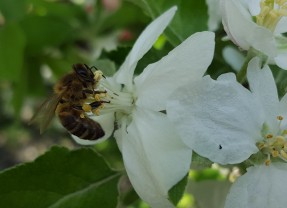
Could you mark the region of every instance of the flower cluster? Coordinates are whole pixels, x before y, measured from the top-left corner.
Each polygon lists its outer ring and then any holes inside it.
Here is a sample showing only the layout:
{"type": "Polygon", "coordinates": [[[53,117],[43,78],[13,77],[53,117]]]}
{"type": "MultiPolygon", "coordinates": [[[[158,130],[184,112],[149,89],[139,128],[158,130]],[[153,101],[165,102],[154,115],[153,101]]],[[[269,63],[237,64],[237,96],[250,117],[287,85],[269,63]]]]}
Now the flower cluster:
{"type": "Polygon", "coordinates": [[[244,175],[239,178],[232,187],[227,197],[225,204],[225,208],[248,207],[285,207],[287,201],[283,194],[286,185],[284,173],[287,167],[287,94],[279,100],[276,84],[271,70],[267,64],[275,64],[283,69],[287,69],[287,38],[283,35],[287,30],[286,18],[287,12],[287,1],[253,0],[249,1],[239,0],[220,0],[222,15],[222,22],[227,35],[236,45],[252,54],[248,57],[245,71],[248,82],[248,89],[238,82],[234,73],[223,74],[214,81],[210,76],[206,76],[202,79],[179,88],[170,99],[167,105],[167,115],[173,122],[184,143],[200,155],[212,161],[223,165],[230,164],[252,164],[244,175]]]}
{"type": "MultiPolygon", "coordinates": [[[[153,207],[159,208],[174,207],[168,197],[168,191],[189,172],[193,150],[199,155],[221,165],[245,163],[247,160],[253,164],[242,177],[238,179],[232,187],[225,203],[225,208],[246,207],[284,207],[287,202],[285,195],[285,175],[287,168],[287,95],[279,99],[276,84],[268,64],[275,64],[283,69],[287,69],[287,38],[283,35],[287,30],[287,0],[228,0],[214,1],[208,0],[209,5],[217,5],[216,18],[221,18],[225,30],[229,38],[241,49],[252,52],[245,69],[248,85],[248,89],[237,81],[234,73],[221,74],[215,81],[208,75],[204,76],[213,58],[215,45],[213,32],[201,32],[193,34],[160,60],[147,66],[140,75],[133,74],[138,62],[151,47],[170,22],[177,10],[174,6],[154,20],[141,34],[118,71],[111,78],[97,74],[98,85],[96,90],[103,93],[96,94],[94,100],[102,104],[93,109],[87,108],[87,114],[102,126],[106,135],[95,142],[74,137],[80,144],[88,145],[100,142],[113,135],[121,152],[127,173],[132,184],[139,196],[153,207]]],[[[209,20],[210,30],[217,30],[216,21],[209,20]]],[[[213,10],[209,9],[211,18],[213,10]]]]}
{"type": "Polygon", "coordinates": [[[78,143],[85,145],[95,144],[108,138],[113,134],[121,151],[127,173],[132,184],[139,196],[153,207],[173,207],[172,203],[168,200],[168,190],[184,177],[188,173],[191,161],[191,151],[180,139],[171,122],[167,117],[165,113],[167,100],[176,89],[185,84],[196,81],[202,77],[211,63],[214,51],[214,33],[210,32],[199,32],[189,37],[167,55],[160,60],[147,66],[140,75],[134,77],[134,71],[138,62],[151,47],[170,22],[176,11],[176,7],[173,7],[156,19],[145,29],[137,40],[126,59],[117,72],[113,77],[104,77],[98,78],[99,82],[96,91],[105,92],[100,94],[96,94],[95,100],[102,103],[95,109],[86,108],[87,112],[93,115],[89,117],[100,123],[105,132],[105,136],[95,141],[81,139],[73,136],[78,143]],[[116,122],[117,129],[113,129],[116,122]]]}
{"type": "Polygon", "coordinates": [[[283,69],[287,69],[287,38],[281,34],[287,32],[287,0],[252,0],[248,1],[242,0],[221,0],[222,22],[225,30],[229,38],[242,49],[250,51],[255,54],[263,57],[266,62],[277,65],[283,69]]]}

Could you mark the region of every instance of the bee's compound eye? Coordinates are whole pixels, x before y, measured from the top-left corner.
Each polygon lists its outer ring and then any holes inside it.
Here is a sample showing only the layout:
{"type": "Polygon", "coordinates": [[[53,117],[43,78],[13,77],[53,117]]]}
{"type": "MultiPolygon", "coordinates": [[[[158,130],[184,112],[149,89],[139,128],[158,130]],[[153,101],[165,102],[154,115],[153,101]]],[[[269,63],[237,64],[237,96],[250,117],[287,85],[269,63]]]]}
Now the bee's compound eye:
{"type": "Polygon", "coordinates": [[[86,82],[93,82],[94,80],[94,76],[91,70],[86,66],[88,65],[80,64],[74,64],[73,67],[74,70],[81,80],[85,81],[86,82]]]}

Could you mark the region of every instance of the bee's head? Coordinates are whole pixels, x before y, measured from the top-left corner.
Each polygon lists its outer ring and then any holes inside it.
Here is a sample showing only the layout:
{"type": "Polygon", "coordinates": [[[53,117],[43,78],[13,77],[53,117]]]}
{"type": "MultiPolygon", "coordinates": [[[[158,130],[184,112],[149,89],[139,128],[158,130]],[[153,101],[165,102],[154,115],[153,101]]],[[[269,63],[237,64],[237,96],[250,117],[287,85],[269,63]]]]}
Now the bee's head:
{"type": "Polygon", "coordinates": [[[92,85],[95,81],[94,78],[94,74],[91,69],[90,67],[89,67],[85,64],[74,64],[73,67],[73,69],[77,76],[80,80],[81,81],[87,84],[91,83],[92,85]]]}

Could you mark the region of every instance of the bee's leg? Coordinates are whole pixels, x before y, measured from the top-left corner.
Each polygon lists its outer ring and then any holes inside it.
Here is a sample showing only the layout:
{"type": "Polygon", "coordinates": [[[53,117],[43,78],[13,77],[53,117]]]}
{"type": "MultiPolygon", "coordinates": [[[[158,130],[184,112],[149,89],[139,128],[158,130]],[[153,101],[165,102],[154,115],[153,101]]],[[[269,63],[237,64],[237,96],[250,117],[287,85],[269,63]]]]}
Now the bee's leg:
{"type": "Polygon", "coordinates": [[[110,101],[97,101],[93,102],[89,104],[92,108],[92,109],[96,109],[102,105],[102,103],[110,103],[110,101]]]}
{"type": "Polygon", "coordinates": [[[72,108],[76,110],[82,110],[82,106],[80,105],[72,105],[72,108]]]}
{"type": "Polygon", "coordinates": [[[95,66],[93,66],[89,67],[89,66],[85,64],[83,64],[87,67],[85,68],[92,69],[94,68],[96,70],[100,70],[95,66]]]}
{"type": "Polygon", "coordinates": [[[89,94],[93,94],[91,95],[98,94],[107,93],[107,91],[99,91],[87,89],[84,89],[83,92],[89,94]]]}
{"type": "MultiPolygon", "coordinates": [[[[95,69],[96,71],[100,70],[95,66],[92,66],[90,67],[85,64],[86,67],[91,70],[91,69],[95,69]]],[[[106,78],[103,74],[102,77],[106,79],[106,78]]]]}

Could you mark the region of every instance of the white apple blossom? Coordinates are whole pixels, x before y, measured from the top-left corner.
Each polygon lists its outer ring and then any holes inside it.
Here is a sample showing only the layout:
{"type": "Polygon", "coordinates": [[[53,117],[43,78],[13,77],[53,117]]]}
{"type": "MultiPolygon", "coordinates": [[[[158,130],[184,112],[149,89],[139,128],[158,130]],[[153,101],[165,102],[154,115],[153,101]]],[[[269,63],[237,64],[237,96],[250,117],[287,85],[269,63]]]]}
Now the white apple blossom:
{"type": "Polygon", "coordinates": [[[208,30],[211,31],[216,31],[219,27],[222,21],[222,17],[220,9],[220,0],[206,0],[206,3],[208,7],[208,30]]]}
{"type": "Polygon", "coordinates": [[[222,55],[227,64],[229,64],[232,68],[234,70],[237,72],[239,72],[243,65],[245,60],[245,56],[236,48],[235,48],[232,46],[225,46],[222,51],[222,55]]]}
{"type": "Polygon", "coordinates": [[[225,203],[225,208],[259,208],[282,208],[286,207],[287,202],[286,193],[287,178],[286,176],[287,168],[287,164],[283,163],[276,162],[269,165],[270,166],[262,165],[256,165],[253,167],[249,167],[244,175],[238,178],[236,182],[232,186],[225,203]]]}
{"type": "MultiPolygon", "coordinates": [[[[283,69],[287,69],[287,38],[281,34],[287,32],[287,1],[285,0],[221,0],[222,20],[225,30],[230,39],[243,50],[252,50],[260,53],[267,57],[268,63],[277,65],[283,69]]],[[[256,55],[263,56],[258,54],[256,55]]]]}
{"type": "Polygon", "coordinates": [[[77,142],[81,144],[95,144],[110,137],[115,129],[114,136],[122,153],[125,166],[127,173],[132,184],[139,196],[153,207],[160,208],[174,207],[168,199],[168,191],[188,173],[191,160],[191,150],[181,141],[172,124],[168,119],[165,113],[167,99],[176,89],[186,83],[201,79],[207,68],[210,64],[213,57],[214,49],[214,33],[210,32],[205,32],[197,33],[189,37],[166,56],[157,62],[147,66],[139,76],[134,77],[134,71],[138,62],[151,47],[170,22],[176,11],[176,7],[173,7],[156,19],[145,29],[137,40],[128,56],[116,74],[112,77],[102,77],[98,71],[95,76],[99,83],[96,90],[104,93],[96,93],[95,101],[102,104],[91,111],[96,115],[90,116],[96,121],[100,123],[105,132],[105,136],[96,141],[84,140],[74,137],[77,142]],[[116,122],[116,128],[113,127],[116,122]]]}
{"type": "Polygon", "coordinates": [[[275,82],[270,68],[266,65],[261,69],[260,61],[258,57],[254,57],[250,62],[247,69],[247,76],[250,88],[250,91],[237,82],[233,73],[223,74],[216,81],[207,76],[200,81],[194,82],[179,88],[178,91],[167,104],[168,117],[173,120],[175,126],[184,142],[192,149],[200,155],[220,164],[234,164],[243,162],[250,158],[251,155],[256,154],[258,159],[252,163],[259,164],[249,168],[247,174],[243,175],[233,186],[227,198],[226,208],[239,208],[247,207],[251,208],[264,207],[286,207],[287,201],[287,197],[285,197],[285,188],[287,184],[286,176],[287,164],[287,94],[279,101],[275,82]]]}

